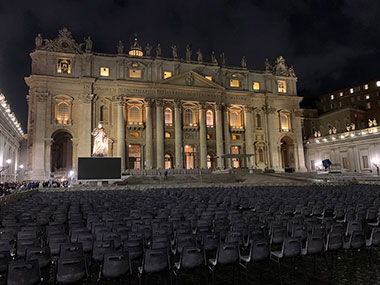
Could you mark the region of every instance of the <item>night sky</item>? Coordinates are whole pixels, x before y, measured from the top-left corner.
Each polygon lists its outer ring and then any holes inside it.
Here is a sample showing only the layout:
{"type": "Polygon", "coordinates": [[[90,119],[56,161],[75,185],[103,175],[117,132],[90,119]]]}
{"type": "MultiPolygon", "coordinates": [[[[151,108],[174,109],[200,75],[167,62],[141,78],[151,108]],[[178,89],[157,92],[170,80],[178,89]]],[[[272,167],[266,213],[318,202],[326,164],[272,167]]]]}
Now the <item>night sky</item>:
{"type": "Polygon", "coordinates": [[[380,27],[379,22],[380,0],[315,1],[233,0],[192,1],[188,0],[168,0],[156,1],[130,0],[15,0],[0,2],[0,89],[5,95],[25,131],[27,115],[26,95],[28,91],[23,78],[30,74],[31,61],[29,55],[34,47],[34,40],[38,32],[45,38],[53,39],[57,36],[58,30],[65,26],[69,28],[77,42],[83,42],[84,37],[90,35],[94,41],[93,50],[97,52],[116,53],[117,40],[122,40],[127,50],[131,43],[134,33],[138,34],[140,44],[144,46],[148,41],[152,46],[161,43],[164,56],[171,57],[170,45],[175,44],[179,47],[180,58],[184,58],[186,44],[192,44],[194,54],[198,47],[203,51],[204,61],[210,61],[210,54],[213,49],[218,53],[225,52],[228,66],[239,66],[242,55],[247,56],[248,68],[263,70],[265,57],[272,62],[280,55],[284,56],[288,65],[294,65],[298,79],[298,93],[310,96],[315,96],[362,81],[380,77],[379,59],[380,55],[380,27]]]}

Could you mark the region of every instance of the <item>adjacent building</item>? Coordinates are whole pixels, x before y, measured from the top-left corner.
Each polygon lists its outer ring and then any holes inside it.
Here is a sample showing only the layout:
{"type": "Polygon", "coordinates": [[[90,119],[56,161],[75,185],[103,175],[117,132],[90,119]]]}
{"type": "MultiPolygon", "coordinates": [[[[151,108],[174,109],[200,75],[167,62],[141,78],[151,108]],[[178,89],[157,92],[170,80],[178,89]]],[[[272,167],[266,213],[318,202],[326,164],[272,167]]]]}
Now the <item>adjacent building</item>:
{"type": "Polygon", "coordinates": [[[187,45],[183,60],[176,45],[171,46],[172,58],[163,57],[160,44],[153,48],[148,43],[144,49],[139,45],[137,36],[128,51],[120,40],[115,55],[93,52],[90,36],[81,45],[76,42],[68,29],[64,28],[54,40],[43,40],[41,34],[36,37],[36,48],[31,52],[32,66],[31,75],[25,79],[29,87],[28,146],[28,173],[31,180],[45,180],[52,174],[64,176],[71,170],[77,171],[77,157],[89,157],[92,153],[92,130],[100,123],[109,136],[108,156],[122,158],[123,169],[200,169],[209,168],[216,169],[250,167],[283,171],[286,167],[299,171],[305,171],[303,145],[299,104],[302,98],[297,96],[297,78],[292,67],[288,67],[283,57],[278,57],[273,66],[266,60],[264,70],[249,70],[244,56],[239,67],[228,67],[223,52],[219,57],[213,52],[208,63],[200,50],[196,52],[187,45]]]}
{"type": "Polygon", "coordinates": [[[322,160],[329,159],[334,165],[334,167],[344,172],[377,173],[380,157],[380,131],[378,124],[380,117],[380,78],[355,85],[348,88],[337,90],[321,96],[317,103],[319,110],[319,115],[317,110],[304,110],[303,127],[306,168],[310,171],[315,171],[322,168],[322,160]]]}
{"type": "Polygon", "coordinates": [[[0,183],[22,181],[24,177],[24,162],[21,154],[22,144],[24,140],[24,135],[20,124],[15,115],[11,110],[10,106],[5,97],[4,94],[0,93],[0,183]]]}

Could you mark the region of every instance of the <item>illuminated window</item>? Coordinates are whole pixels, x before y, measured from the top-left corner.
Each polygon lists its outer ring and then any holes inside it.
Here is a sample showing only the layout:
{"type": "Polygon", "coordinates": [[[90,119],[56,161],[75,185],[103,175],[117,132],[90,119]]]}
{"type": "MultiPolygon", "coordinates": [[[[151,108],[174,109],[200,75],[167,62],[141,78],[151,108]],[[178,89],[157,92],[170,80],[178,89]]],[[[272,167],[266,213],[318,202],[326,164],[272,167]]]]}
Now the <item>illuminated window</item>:
{"type": "Polygon", "coordinates": [[[371,109],[371,104],[372,103],[368,102],[366,103],[366,107],[368,110],[371,109]]]}
{"type": "Polygon", "coordinates": [[[236,135],[232,135],[232,140],[236,140],[237,138],[237,136],[236,135]]]}
{"type": "Polygon", "coordinates": [[[239,127],[241,125],[241,121],[240,118],[241,120],[239,113],[235,111],[236,112],[230,112],[230,126],[235,127],[239,127]]]}
{"type": "Polygon", "coordinates": [[[377,87],[380,87],[380,81],[377,81],[376,84],[377,87]]]}
{"type": "Polygon", "coordinates": [[[165,125],[168,126],[172,126],[172,110],[170,108],[166,108],[165,111],[164,115],[165,119],[165,125]]]}
{"type": "Polygon", "coordinates": [[[100,67],[100,76],[107,77],[109,76],[109,68],[105,67],[100,67]]]}
{"type": "Polygon", "coordinates": [[[354,92],[354,88],[350,88],[350,94],[353,94],[354,92]]]}
{"type": "Polygon", "coordinates": [[[214,125],[213,112],[210,110],[209,109],[206,113],[206,123],[207,127],[213,127],[214,125]]]}
{"type": "Polygon", "coordinates": [[[129,71],[129,77],[132,78],[140,78],[142,77],[142,73],[141,70],[131,69],[129,71]]]}
{"type": "Polygon", "coordinates": [[[281,129],[283,131],[290,131],[290,123],[289,114],[287,113],[280,113],[280,117],[281,129]]]}
{"type": "Polygon", "coordinates": [[[208,169],[212,168],[212,157],[209,153],[207,156],[207,167],[208,169]]]}
{"type": "Polygon", "coordinates": [[[140,109],[137,107],[131,107],[129,110],[129,123],[139,123],[140,121],[140,109]]]}
{"type": "MultiPolygon", "coordinates": [[[[235,168],[239,168],[240,166],[240,162],[239,158],[232,158],[232,167],[235,168]]],[[[238,154],[240,153],[240,149],[239,146],[233,146],[231,149],[231,154],[238,154]]]]}
{"type": "Polygon", "coordinates": [[[343,92],[340,92],[339,95],[341,97],[343,97],[343,92]]]}
{"type": "Polygon", "coordinates": [[[286,93],[286,81],[284,80],[278,80],[278,92],[281,93],[286,93]]]}
{"type": "Polygon", "coordinates": [[[58,63],[57,70],[58,73],[67,74],[71,74],[71,61],[67,59],[58,59],[58,63]]]}
{"type": "Polygon", "coordinates": [[[260,83],[258,82],[253,82],[253,90],[260,90],[260,83]]]}
{"type": "Polygon", "coordinates": [[[368,94],[364,96],[366,97],[365,98],[368,100],[370,99],[370,95],[368,94]]]}
{"type": "Polygon", "coordinates": [[[165,154],[164,158],[165,162],[165,169],[171,169],[172,167],[172,156],[169,154],[165,154]]]}
{"type": "Polygon", "coordinates": [[[238,79],[230,79],[230,87],[235,87],[236,88],[240,86],[240,83],[238,79]]]}
{"type": "Polygon", "coordinates": [[[139,137],[139,133],[137,132],[130,132],[130,135],[133,137],[139,137]]]}
{"type": "Polygon", "coordinates": [[[172,77],[172,72],[166,71],[164,73],[164,79],[166,79],[172,77]]]}
{"type": "Polygon", "coordinates": [[[171,138],[171,133],[169,132],[165,132],[165,138],[171,138]]]}
{"type": "Polygon", "coordinates": [[[208,134],[206,135],[207,139],[211,139],[212,135],[211,137],[211,134],[208,134]]]}
{"type": "Polygon", "coordinates": [[[65,102],[59,102],[57,105],[56,119],[58,124],[68,124],[69,118],[69,104],[65,102]]]}
{"type": "Polygon", "coordinates": [[[334,95],[330,95],[330,99],[333,100],[334,100],[334,95]]]}
{"type": "Polygon", "coordinates": [[[213,80],[212,76],[205,76],[205,78],[211,81],[213,80]]]}
{"type": "Polygon", "coordinates": [[[193,123],[193,111],[189,109],[186,109],[185,112],[185,124],[188,125],[192,125],[193,123]]]}
{"type": "Polygon", "coordinates": [[[370,85],[366,84],[364,86],[364,90],[368,90],[369,86],[370,85]]]}

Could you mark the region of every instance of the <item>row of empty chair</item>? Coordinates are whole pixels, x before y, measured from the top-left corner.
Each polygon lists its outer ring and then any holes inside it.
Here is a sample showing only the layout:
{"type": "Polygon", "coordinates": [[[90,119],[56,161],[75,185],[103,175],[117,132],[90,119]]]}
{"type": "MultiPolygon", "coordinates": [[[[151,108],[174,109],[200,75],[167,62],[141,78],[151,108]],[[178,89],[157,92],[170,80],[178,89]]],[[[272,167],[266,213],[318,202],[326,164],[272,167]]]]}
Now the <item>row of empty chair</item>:
{"type": "Polygon", "coordinates": [[[39,193],[3,207],[0,213],[0,272],[8,284],[38,284],[41,280],[66,284],[85,281],[89,282],[113,279],[149,283],[149,276],[158,274],[163,285],[187,271],[197,276],[199,283],[215,280],[215,274],[222,275],[226,273],[217,268],[232,266],[232,283],[236,278],[235,270],[240,280],[241,267],[249,272],[249,264],[257,262],[276,262],[281,273],[280,264],[285,257],[291,259],[294,270],[295,258],[312,256],[315,272],[316,256],[331,254],[331,264],[325,264],[332,271],[337,261],[335,251],[354,252],[363,248],[371,249],[380,244],[379,212],[380,202],[380,190],[378,186],[353,185],[349,186],[255,187],[151,189],[145,191],[127,190],[69,191],[39,193]],[[199,269],[197,274],[190,269],[199,269]]]}

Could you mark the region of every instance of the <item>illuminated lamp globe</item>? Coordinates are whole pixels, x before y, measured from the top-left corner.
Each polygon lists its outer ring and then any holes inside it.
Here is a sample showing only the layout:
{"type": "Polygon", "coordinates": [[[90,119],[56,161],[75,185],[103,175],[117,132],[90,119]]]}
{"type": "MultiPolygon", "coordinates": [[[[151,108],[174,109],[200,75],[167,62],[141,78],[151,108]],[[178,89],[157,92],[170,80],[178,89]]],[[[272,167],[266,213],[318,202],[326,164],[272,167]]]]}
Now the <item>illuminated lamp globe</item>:
{"type": "Polygon", "coordinates": [[[139,57],[143,56],[143,54],[142,47],[139,45],[137,35],[135,34],[134,38],[134,42],[132,46],[130,48],[129,55],[133,56],[137,56],[139,57]]]}

